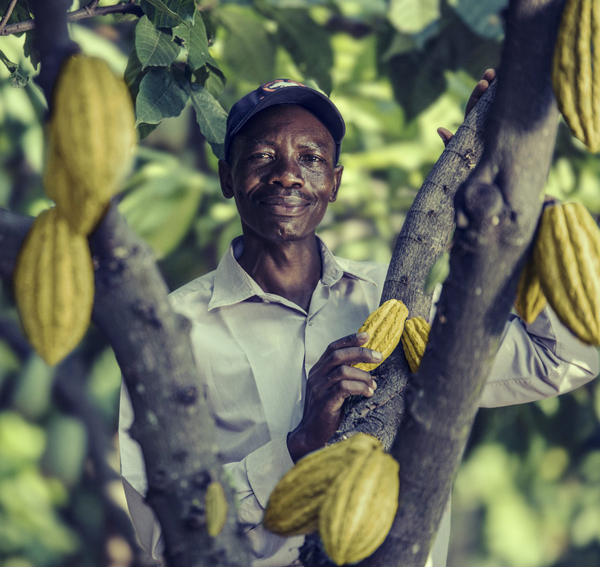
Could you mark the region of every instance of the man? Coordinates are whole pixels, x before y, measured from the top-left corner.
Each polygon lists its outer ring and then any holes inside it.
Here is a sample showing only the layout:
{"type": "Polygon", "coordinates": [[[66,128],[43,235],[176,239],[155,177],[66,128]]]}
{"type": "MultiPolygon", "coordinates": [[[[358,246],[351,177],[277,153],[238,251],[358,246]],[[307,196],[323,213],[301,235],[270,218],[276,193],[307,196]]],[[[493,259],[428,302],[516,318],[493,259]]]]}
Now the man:
{"type": "MultiPolygon", "coordinates": [[[[358,362],[376,362],[382,354],[363,348],[368,336],[355,332],[379,302],[388,267],[383,264],[350,261],[334,257],[315,233],[329,204],[337,198],[343,169],[338,162],[344,130],[344,120],[328,97],[290,80],[277,80],[262,86],[237,102],[229,114],[225,144],[226,159],[218,164],[223,196],[234,199],[242,221],[243,236],[235,239],[216,270],[188,284],[171,295],[173,307],[192,321],[191,338],[200,373],[217,425],[217,441],[238,494],[240,523],[245,527],[252,546],[255,567],[298,566],[298,549],[304,537],[281,538],[265,531],[260,524],[269,495],[282,475],[300,458],[326,444],[341,422],[343,401],[350,395],[372,396],[378,385],[369,373],[350,366],[358,362]]],[[[599,371],[597,349],[585,346],[561,325],[553,312],[547,307],[533,324],[527,326],[515,315],[508,320],[495,364],[481,399],[481,406],[499,406],[541,399],[571,390],[593,378],[599,371]]],[[[131,514],[143,545],[157,558],[161,551],[160,529],[142,500],[147,484],[139,449],[125,432],[133,419],[123,391],[120,429],[122,473],[131,514]]],[[[432,567],[445,566],[449,534],[449,509],[444,516],[431,556],[432,567]]],[[[479,83],[472,98],[478,98],[488,85],[479,83]]],[[[442,130],[441,137],[446,142],[452,134],[442,130]]]]}

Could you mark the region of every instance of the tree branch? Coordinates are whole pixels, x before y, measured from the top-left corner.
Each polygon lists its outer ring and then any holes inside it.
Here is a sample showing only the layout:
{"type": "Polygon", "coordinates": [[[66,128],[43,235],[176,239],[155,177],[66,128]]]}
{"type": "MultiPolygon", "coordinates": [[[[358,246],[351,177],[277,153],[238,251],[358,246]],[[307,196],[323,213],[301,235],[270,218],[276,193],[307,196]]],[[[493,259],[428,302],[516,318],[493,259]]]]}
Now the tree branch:
{"type": "MultiPolygon", "coordinates": [[[[454,211],[453,198],[459,186],[469,177],[483,152],[483,138],[498,83],[493,81],[451,140],[430,172],[412,204],[397,240],[382,294],[381,303],[393,298],[403,301],[409,310],[410,317],[421,316],[429,320],[432,294],[424,294],[423,290],[426,278],[433,263],[446,249],[454,229],[454,211]]],[[[348,405],[344,420],[338,432],[331,442],[338,442],[346,436],[358,432],[367,433],[381,440],[386,450],[390,450],[406,410],[405,393],[410,374],[401,343],[394,352],[373,374],[376,378],[379,386],[371,398],[359,398],[348,405]]],[[[326,556],[318,535],[310,535],[301,551],[301,559],[307,567],[335,566],[326,556]]]]}
{"type": "Polygon", "coordinates": [[[3,17],[1,21],[0,22],[0,33],[1,35],[3,29],[5,28],[6,24],[10,17],[12,13],[17,2],[17,0],[11,0],[3,17]]]}
{"type": "Polygon", "coordinates": [[[427,349],[418,374],[409,383],[406,395],[407,411],[391,453],[400,463],[401,496],[398,515],[386,542],[363,564],[372,567],[399,565],[406,567],[422,567],[425,563],[453,483],[478,406],[481,391],[491,368],[508,315],[515,298],[517,285],[541,211],[541,195],[549,170],[556,137],[558,114],[551,84],[551,61],[564,0],[510,0],[506,38],[498,80],[497,94],[485,134],[485,149],[478,166],[457,192],[455,199],[457,228],[450,258],[451,270],[442,292],[427,349]]]}
{"type": "MultiPolygon", "coordinates": [[[[90,239],[95,268],[96,287],[93,320],[107,337],[116,355],[134,408],[135,418],[131,434],[142,446],[149,486],[147,498],[161,524],[166,542],[166,561],[170,567],[245,567],[249,564],[246,552],[247,542],[238,531],[233,493],[223,472],[214,440],[215,426],[198,379],[189,337],[190,322],[172,311],[167,300],[167,291],[150,250],[126,225],[116,208],[112,208],[90,239]],[[217,538],[208,537],[203,503],[208,482],[219,479],[225,489],[229,503],[228,523],[217,538]]],[[[11,279],[18,251],[34,219],[0,209],[0,277],[11,279]]]]}
{"type": "MultiPolygon", "coordinates": [[[[141,17],[143,12],[140,6],[133,4],[118,4],[111,6],[101,7],[97,7],[97,2],[91,2],[89,5],[72,12],[67,13],[67,22],[71,22],[98,16],[103,16],[111,14],[132,14],[141,17]]],[[[8,25],[3,28],[0,25],[0,36],[23,32],[35,29],[36,25],[36,18],[8,25]]]]}

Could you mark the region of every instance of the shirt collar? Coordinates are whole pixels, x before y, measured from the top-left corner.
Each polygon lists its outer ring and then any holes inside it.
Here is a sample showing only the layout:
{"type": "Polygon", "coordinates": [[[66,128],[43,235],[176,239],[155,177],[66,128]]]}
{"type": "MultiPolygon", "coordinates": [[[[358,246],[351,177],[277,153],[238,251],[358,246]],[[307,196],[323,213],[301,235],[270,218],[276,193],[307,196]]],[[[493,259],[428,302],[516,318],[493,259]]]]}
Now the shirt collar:
{"type": "MultiPolygon", "coordinates": [[[[241,256],[243,249],[243,236],[238,236],[231,243],[227,251],[220,261],[215,273],[213,292],[208,306],[208,310],[238,303],[254,297],[264,297],[266,294],[247,272],[240,266],[236,259],[241,256]]],[[[359,263],[348,261],[334,256],[322,240],[317,235],[317,240],[320,246],[322,260],[323,274],[321,281],[323,285],[332,286],[338,282],[344,275],[359,280],[377,285],[375,281],[361,272],[359,263]]]]}

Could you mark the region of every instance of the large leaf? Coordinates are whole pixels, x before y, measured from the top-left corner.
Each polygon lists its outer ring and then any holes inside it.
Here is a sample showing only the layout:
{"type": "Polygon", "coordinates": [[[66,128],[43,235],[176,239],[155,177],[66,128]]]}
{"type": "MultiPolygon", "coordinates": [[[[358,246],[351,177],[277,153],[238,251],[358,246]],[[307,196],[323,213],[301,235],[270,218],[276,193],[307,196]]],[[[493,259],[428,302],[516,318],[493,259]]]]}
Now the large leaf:
{"type": "Polygon", "coordinates": [[[390,5],[388,15],[388,19],[397,30],[404,33],[412,34],[420,32],[436,20],[440,18],[440,0],[390,0],[390,5]]]}
{"type": "Polygon", "coordinates": [[[183,40],[183,45],[188,53],[187,62],[194,72],[209,61],[213,61],[208,49],[208,40],[205,26],[202,18],[196,18],[194,25],[190,27],[189,25],[183,24],[174,29],[174,34],[183,40]]]}
{"type": "Polygon", "coordinates": [[[220,9],[218,13],[219,20],[227,30],[228,35],[224,43],[224,50],[223,55],[226,62],[235,70],[237,75],[255,84],[260,84],[273,79],[275,59],[275,45],[272,38],[266,29],[263,20],[258,17],[251,8],[233,5],[227,5],[220,9]]]}
{"type": "Polygon", "coordinates": [[[197,84],[192,84],[191,95],[191,100],[196,114],[196,118],[201,131],[213,150],[214,154],[220,159],[224,159],[224,142],[227,114],[221,106],[208,90],[197,84]]]}
{"type": "Polygon", "coordinates": [[[167,68],[151,68],[141,82],[139,91],[136,101],[136,125],[141,123],[152,124],[157,124],[165,118],[178,116],[186,105],[189,95],[185,85],[179,77],[175,77],[167,68]]]}
{"type": "Polygon", "coordinates": [[[487,38],[500,38],[503,34],[502,20],[499,13],[508,6],[508,0],[486,0],[484,3],[479,0],[449,0],[449,4],[469,27],[476,33],[487,38]]]}
{"type": "Polygon", "coordinates": [[[272,16],[278,23],[278,39],[291,55],[299,69],[305,77],[314,79],[322,90],[331,93],[332,85],[330,72],[333,65],[333,52],[331,47],[329,34],[313,20],[305,10],[277,10],[272,12],[272,16]]]}
{"type": "Polygon", "coordinates": [[[178,162],[163,164],[151,164],[143,168],[137,175],[139,184],[132,191],[128,192],[119,205],[119,209],[133,230],[148,242],[160,260],[165,257],[178,246],[189,230],[195,217],[205,183],[204,177],[195,172],[182,168],[178,162]]]}
{"type": "Polygon", "coordinates": [[[141,7],[155,26],[160,27],[173,27],[183,22],[193,22],[196,9],[194,0],[142,0],[141,7]]]}
{"type": "Polygon", "coordinates": [[[140,84],[146,73],[142,71],[142,64],[138,57],[135,48],[130,54],[124,74],[124,79],[130,91],[133,100],[135,100],[138,94],[140,84]]]}
{"type": "Polygon", "coordinates": [[[180,47],[173,42],[172,34],[164,32],[155,27],[150,21],[147,16],[142,16],[136,26],[135,37],[135,47],[139,61],[142,65],[142,70],[149,66],[168,66],[175,61],[180,51],[180,47]]]}
{"type": "Polygon", "coordinates": [[[445,70],[464,69],[474,77],[479,77],[487,67],[493,67],[498,63],[500,52],[500,42],[485,40],[473,33],[456,15],[450,18],[451,22],[435,37],[427,42],[423,50],[415,50],[403,53],[397,56],[388,56],[387,69],[397,101],[401,104],[407,121],[411,120],[436,100],[446,90],[445,70]]]}

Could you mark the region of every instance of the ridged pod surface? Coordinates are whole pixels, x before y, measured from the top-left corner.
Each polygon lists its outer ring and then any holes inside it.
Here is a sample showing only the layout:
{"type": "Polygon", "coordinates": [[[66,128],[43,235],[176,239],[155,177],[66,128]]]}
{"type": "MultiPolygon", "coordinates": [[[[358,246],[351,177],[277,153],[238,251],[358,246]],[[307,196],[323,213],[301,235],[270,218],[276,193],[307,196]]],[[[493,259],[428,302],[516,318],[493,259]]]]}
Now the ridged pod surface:
{"type": "Polygon", "coordinates": [[[15,296],[22,326],[33,347],[48,364],[54,365],[67,355],[82,339],[90,323],[94,296],[94,275],[91,255],[86,237],[73,232],[66,220],[61,216],[55,207],[41,213],[35,220],[22,246],[17,259],[14,275],[15,296]]]}
{"type": "Polygon", "coordinates": [[[281,479],[270,496],[263,522],[264,527],[274,533],[287,536],[310,533],[318,529],[319,512],[327,490],[340,473],[344,471],[357,455],[371,452],[382,444],[375,438],[359,432],[350,438],[314,452],[299,460],[281,479]]]}
{"type": "Polygon", "coordinates": [[[217,481],[213,481],[208,485],[205,497],[205,502],[207,525],[208,532],[211,537],[215,537],[222,531],[227,519],[228,505],[225,493],[222,485],[217,481]]]}
{"type": "Polygon", "coordinates": [[[567,0],[560,23],[554,54],[552,79],[554,91],[559,108],[573,135],[579,139],[593,152],[600,150],[600,5],[597,0],[567,0]]]}
{"type": "Polygon", "coordinates": [[[64,157],[60,152],[56,143],[51,143],[49,149],[43,177],[43,183],[47,196],[56,202],[60,208],[60,211],[75,232],[86,235],[90,234],[94,229],[107,209],[111,198],[104,197],[100,198],[96,195],[85,193],[71,177],[64,157]]]}
{"type": "Polygon", "coordinates": [[[407,360],[412,373],[416,373],[418,370],[427,345],[431,326],[423,317],[414,317],[408,319],[405,323],[401,339],[407,360]]]}
{"type": "Polygon", "coordinates": [[[358,562],[372,554],[385,540],[394,520],[398,505],[399,485],[399,464],[379,446],[360,454],[344,472],[340,474],[327,492],[322,504],[319,520],[319,531],[327,554],[338,565],[358,562]]]}
{"type": "Polygon", "coordinates": [[[77,54],[67,59],[61,67],[52,97],[52,110],[49,126],[49,143],[57,145],[58,154],[64,157],[61,161],[73,182],[70,192],[54,191],[58,207],[64,207],[63,199],[65,195],[74,201],[89,198],[105,203],[112,197],[132,166],[134,146],[136,142],[135,117],[131,99],[124,80],[115,75],[104,60],[77,54]]]}
{"type": "Polygon", "coordinates": [[[404,328],[404,323],[408,315],[408,310],[403,302],[395,299],[390,299],[382,304],[380,307],[371,314],[360,328],[358,332],[368,332],[370,336],[367,343],[362,346],[382,353],[383,357],[381,361],[377,363],[366,363],[363,362],[352,365],[355,367],[368,372],[372,371],[385,361],[392,353],[400,341],[401,336],[404,328]]]}
{"type": "Polygon", "coordinates": [[[515,302],[515,308],[519,316],[528,324],[532,324],[546,305],[546,298],[541,288],[540,280],[535,267],[534,261],[530,258],[527,262],[522,272],[518,286],[517,295],[515,302]]]}
{"type": "Polygon", "coordinates": [[[576,203],[566,203],[547,207],[542,214],[534,251],[534,260],[543,292],[549,303],[560,319],[579,339],[588,344],[600,345],[600,231],[594,220],[583,205],[576,203]]]}

